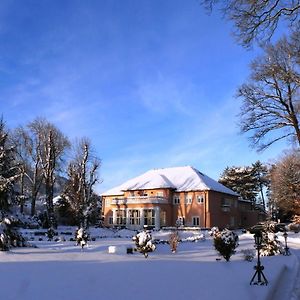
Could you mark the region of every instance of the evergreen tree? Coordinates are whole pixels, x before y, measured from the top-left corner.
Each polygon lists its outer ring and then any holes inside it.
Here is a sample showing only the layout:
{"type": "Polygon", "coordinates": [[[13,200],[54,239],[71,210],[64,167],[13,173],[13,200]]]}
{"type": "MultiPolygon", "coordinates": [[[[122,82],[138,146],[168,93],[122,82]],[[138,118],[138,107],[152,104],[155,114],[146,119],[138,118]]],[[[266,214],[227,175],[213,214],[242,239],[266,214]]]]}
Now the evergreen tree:
{"type": "Polygon", "coordinates": [[[219,180],[220,183],[238,193],[243,199],[251,201],[254,203],[256,202],[256,197],[258,193],[259,189],[256,176],[255,175],[255,171],[253,167],[246,166],[244,167],[238,167],[232,166],[234,167],[227,167],[222,174],[219,180]]]}
{"type": "Polygon", "coordinates": [[[253,172],[257,182],[257,186],[259,191],[259,203],[261,203],[265,211],[266,207],[266,203],[265,198],[264,189],[268,187],[269,183],[269,181],[268,174],[269,174],[267,166],[263,164],[259,161],[258,161],[253,164],[252,163],[253,171],[253,172]]]}
{"type": "Polygon", "coordinates": [[[13,187],[14,183],[20,175],[20,167],[16,164],[14,154],[14,148],[8,144],[8,133],[5,129],[5,125],[3,120],[1,118],[0,123],[0,211],[3,212],[8,211],[9,208],[12,202],[13,191],[13,187]]]}

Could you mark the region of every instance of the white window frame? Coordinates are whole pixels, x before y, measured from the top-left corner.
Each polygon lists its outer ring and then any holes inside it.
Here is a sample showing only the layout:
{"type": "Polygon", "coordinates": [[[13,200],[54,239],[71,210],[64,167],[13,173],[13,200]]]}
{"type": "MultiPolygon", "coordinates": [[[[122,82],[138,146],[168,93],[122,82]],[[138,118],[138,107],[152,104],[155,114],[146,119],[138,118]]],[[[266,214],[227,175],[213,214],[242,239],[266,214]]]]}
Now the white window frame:
{"type": "Polygon", "coordinates": [[[198,195],[197,198],[197,203],[200,204],[204,204],[205,198],[205,196],[203,195],[198,195]]]}
{"type": "Polygon", "coordinates": [[[180,203],[180,196],[178,195],[174,195],[173,198],[173,204],[175,205],[179,205],[180,203]]]}
{"type": "Polygon", "coordinates": [[[156,196],[159,197],[164,197],[164,192],[162,191],[157,191],[156,196]]]}
{"type": "Polygon", "coordinates": [[[120,210],[116,210],[116,223],[115,225],[123,226],[126,225],[126,210],[124,209],[118,209],[120,210]]]}
{"type": "Polygon", "coordinates": [[[129,212],[129,224],[132,225],[140,225],[140,221],[141,215],[140,210],[136,209],[130,209],[129,212]]]}
{"type": "Polygon", "coordinates": [[[155,210],[153,209],[144,209],[144,225],[153,226],[155,226],[155,210]]]}
{"type": "Polygon", "coordinates": [[[192,198],[194,197],[187,195],[185,198],[185,204],[190,205],[192,204],[192,198]]]}

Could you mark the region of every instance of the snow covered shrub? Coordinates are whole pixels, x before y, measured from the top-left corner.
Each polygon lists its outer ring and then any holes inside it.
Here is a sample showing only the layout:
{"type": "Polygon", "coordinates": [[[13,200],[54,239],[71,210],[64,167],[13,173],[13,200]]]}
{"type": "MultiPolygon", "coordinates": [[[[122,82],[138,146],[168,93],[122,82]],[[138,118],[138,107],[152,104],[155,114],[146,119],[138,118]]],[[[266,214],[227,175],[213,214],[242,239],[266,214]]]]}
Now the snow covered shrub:
{"type": "Polygon", "coordinates": [[[175,253],[177,251],[177,247],[180,239],[179,240],[179,236],[176,230],[175,232],[171,233],[169,239],[169,243],[172,253],[175,253]]]}
{"type": "Polygon", "coordinates": [[[260,254],[263,256],[272,256],[278,254],[283,253],[283,247],[281,243],[278,239],[275,233],[276,232],[278,231],[278,223],[272,221],[268,221],[261,224],[262,240],[261,246],[260,249],[260,254]]]}
{"type": "Polygon", "coordinates": [[[47,234],[48,240],[48,241],[52,241],[53,238],[55,234],[55,232],[53,228],[49,228],[47,231],[46,236],[47,234]]]}
{"type": "Polygon", "coordinates": [[[278,254],[283,253],[283,247],[281,243],[278,239],[274,232],[263,232],[262,239],[262,246],[261,244],[260,254],[263,256],[272,256],[278,254]]]}
{"type": "Polygon", "coordinates": [[[243,253],[244,259],[245,261],[249,261],[250,262],[254,259],[255,255],[255,250],[253,249],[245,249],[241,250],[242,255],[243,253]]]}
{"type": "Polygon", "coordinates": [[[0,250],[3,251],[8,251],[10,247],[23,247],[27,245],[25,240],[22,236],[14,227],[16,221],[14,218],[4,217],[0,223],[0,250]]]}
{"type": "Polygon", "coordinates": [[[84,246],[86,246],[89,239],[89,235],[87,231],[83,228],[78,228],[80,229],[76,230],[75,234],[75,238],[77,245],[80,245],[83,250],[84,246]]]}
{"type": "Polygon", "coordinates": [[[215,248],[220,254],[220,255],[224,257],[226,261],[229,261],[231,256],[235,253],[235,250],[238,245],[238,237],[234,232],[227,229],[222,230],[224,231],[216,231],[213,237],[214,237],[214,244],[215,248]]]}
{"type": "Polygon", "coordinates": [[[135,236],[132,238],[136,245],[136,249],[135,250],[140,252],[141,253],[147,258],[149,252],[153,252],[156,248],[152,241],[152,237],[150,231],[149,231],[145,229],[145,230],[139,233],[135,236]]]}
{"type": "Polygon", "coordinates": [[[212,227],[210,231],[208,232],[210,236],[212,236],[213,237],[218,231],[219,233],[219,228],[217,227],[212,227]]]}

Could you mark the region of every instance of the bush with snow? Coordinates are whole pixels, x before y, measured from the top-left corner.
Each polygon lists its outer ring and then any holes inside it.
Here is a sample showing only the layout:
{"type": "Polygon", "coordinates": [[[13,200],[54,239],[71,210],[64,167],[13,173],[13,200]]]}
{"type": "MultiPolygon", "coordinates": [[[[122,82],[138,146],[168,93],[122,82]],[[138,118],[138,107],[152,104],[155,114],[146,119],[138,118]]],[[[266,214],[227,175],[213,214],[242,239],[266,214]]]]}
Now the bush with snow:
{"type": "Polygon", "coordinates": [[[3,251],[7,251],[12,247],[21,247],[26,246],[26,242],[24,238],[22,236],[14,227],[17,220],[15,218],[11,217],[4,217],[0,223],[0,250],[3,251]]]}
{"type": "Polygon", "coordinates": [[[75,237],[77,245],[80,245],[83,250],[84,246],[86,246],[89,239],[89,235],[87,231],[88,230],[86,230],[82,227],[77,230],[76,229],[75,236],[75,237]]]}
{"type": "Polygon", "coordinates": [[[215,226],[216,227],[212,227],[210,231],[208,232],[210,236],[214,237],[213,236],[218,232],[219,232],[219,228],[215,226]]]}
{"type": "Polygon", "coordinates": [[[224,231],[215,231],[215,232],[213,236],[215,249],[220,253],[220,255],[224,257],[226,261],[229,261],[231,256],[235,253],[235,249],[237,248],[238,244],[238,237],[234,232],[227,229],[222,230],[224,231]]]}
{"type": "Polygon", "coordinates": [[[153,244],[152,239],[152,237],[150,231],[146,230],[144,230],[132,238],[135,243],[136,247],[136,251],[138,251],[141,253],[147,258],[149,252],[153,252],[156,248],[155,244],[153,244]]]}
{"type": "Polygon", "coordinates": [[[262,244],[260,250],[260,254],[263,256],[272,256],[274,255],[283,253],[283,246],[281,242],[278,239],[275,233],[271,232],[263,232],[262,237],[262,244]]]}
{"type": "Polygon", "coordinates": [[[278,239],[276,234],[275,233],[280,230],[282,230],[279,225],[281,225],[273,221],[265,221],[267,222],[260,223],[259,227],[260,226],[258,230],[261,231],[262,235],[262,240],[260,248],[260,254],[263,256],[272,256],[278,254],[283,253],[283,248],[282,244],[278,239]]]}

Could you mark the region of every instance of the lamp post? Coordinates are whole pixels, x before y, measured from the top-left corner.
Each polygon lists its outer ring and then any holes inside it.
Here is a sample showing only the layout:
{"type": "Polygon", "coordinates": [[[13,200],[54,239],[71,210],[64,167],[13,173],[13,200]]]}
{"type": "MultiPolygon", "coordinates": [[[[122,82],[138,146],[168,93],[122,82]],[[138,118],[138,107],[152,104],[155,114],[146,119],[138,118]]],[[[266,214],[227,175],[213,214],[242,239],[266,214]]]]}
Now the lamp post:
{"type": "Polygon", "coordinates": [[[256,246],[258,259],[257,260],[257,265],[253,267],[256,270],[250,282],[250,285],[267,285],[268,283],[268,282],[263,272],[264,268],[265,267],[261,265],[260,258],[260,252],[262,240],[262,233],[261,231],[257,231],[254,235],[254,238],[256,246]],[[255,281],[256,276],[257,276],[257,280],[255,281]]]}
{"type": "Polygon", "coordinates": [[[286,231],[285,231],[283,235],[285,242],[285,246],[283,255],[287,256],[291,255],[291,254],[287,245],[287,239],[288,235],[286,231]]]}

